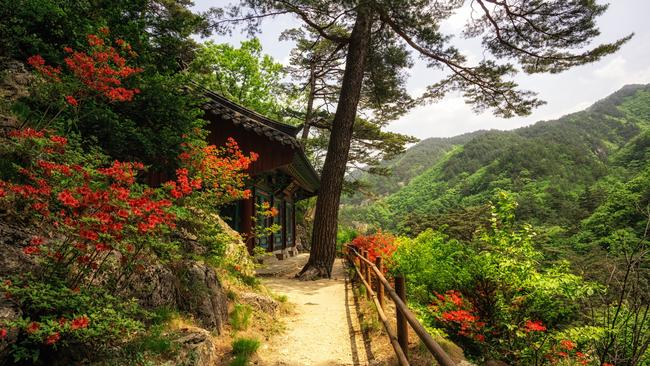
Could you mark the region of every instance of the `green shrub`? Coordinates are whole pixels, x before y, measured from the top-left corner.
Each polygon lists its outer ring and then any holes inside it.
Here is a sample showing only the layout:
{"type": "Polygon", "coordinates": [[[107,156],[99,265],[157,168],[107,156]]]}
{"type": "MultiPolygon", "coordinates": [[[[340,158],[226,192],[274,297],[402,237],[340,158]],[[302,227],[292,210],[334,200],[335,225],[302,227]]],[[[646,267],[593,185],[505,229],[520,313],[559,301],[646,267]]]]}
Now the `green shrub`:
{"type": "Polygon", "coordinates": [[[230,364],[230,366],[245,366],[249,364],[249,357],[248,357],[244,355],[237,355],[230,364]]]}
{"type": "Polygon", "coordinates": [[[238,338],[233,341],[232,346],[233,350],[233,354],[238,355],[242,355],[249,356],[256,352],[260,345],[260,341],[256,339],[244,338],[238,338]]]}
{"type": "Polygon", "coordinates": [[[3,322],[0,328],[18,329],[18,338],[11,351],[16,362],[30,360],[35,363],[44,354],[49,353],[52,348],[65,347],[77,344],[82,344],[100,353],[125,344],[144,331],[143,321],[149,318],[150,314],[140,309],[135,301],[127,301],[115,297],[103,289],[93,287],[72,290],[63,283],[50,279],[49,282],[34,280],[7,280],[0,288],[5,293],[21,307],[22,316],[13,321],[3,322]]]}
{"type": "Polygon", "coordinates": [[[230,364],[232,366],[244,366],[249,364],[250,356],[256,352],[260,345],[260,341],[256,339],[244,338],[236,338],[232,343],[232,351],[235,358],[230,364]]]}
{"type": "Polygon", "coordinates": [[[235,304],[233,309],[230,315],[230,322],[233,329],[237,331],[246,330],[249,325],[253,310],[249,305],[241,304],[235,304]]]}

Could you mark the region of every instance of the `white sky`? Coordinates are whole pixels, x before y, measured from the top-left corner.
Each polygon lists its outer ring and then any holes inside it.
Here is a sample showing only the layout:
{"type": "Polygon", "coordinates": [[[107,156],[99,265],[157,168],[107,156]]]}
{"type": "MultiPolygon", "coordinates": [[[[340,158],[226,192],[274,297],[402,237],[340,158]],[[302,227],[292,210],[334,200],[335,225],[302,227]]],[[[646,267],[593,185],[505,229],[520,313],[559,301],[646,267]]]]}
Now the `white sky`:
{"type": "MultiPolygon", "coordinates": [[[[490,112],[475,114],[459,95],[451,94],[437,103],[419,107],[390,125],[389,130],[415,136],[421,139],[429,137],[447,137],[482,129],[510,129],[528,125],[541,120],[555,119],[569,113],[579,111],[628,84],[650,84],[650,0],[612,0],[609,9],[598,21],[602,35],[595,41],[610,42],[634,32],[635,36],[615,54],[606,57],[596,63],[574,68],[559,74],[541,74],[529,75],[521,73],[515,78],[521,88],[536,91],[540,99],[545,100],[547,104],[534,110],[530,116],[505,119],[493,116],[490,112]]],[[[263,33],[258,35],[266,52],[282,63],[286,63],[293,43],[277,39],[283,30],[301,24],[288,15],[267,20],[263,26],[263,33]]],[[[438,71],[427,69],[424,63],[415,58],[416,65],[411,69],[407,89],[414,96],[419,95],[428,85],[437,81],[441,75],[438,71]]],[[[463,9],[458,13],[443,23],[443,30],[449,34],[459,34],[468,16],[468,9],[463,9]]],[[[466,40],[456,35],[457,45],[472,61],[484,52],[478,40],[466,40]]],[[[216,42],[237,45],[247,37],[244,31],[228,36],[217,35],[210,38],[216,42]]],[[[230,0],[195,0],[197,10],[204,10],[210,7],[227,5],[230,0]]]]}

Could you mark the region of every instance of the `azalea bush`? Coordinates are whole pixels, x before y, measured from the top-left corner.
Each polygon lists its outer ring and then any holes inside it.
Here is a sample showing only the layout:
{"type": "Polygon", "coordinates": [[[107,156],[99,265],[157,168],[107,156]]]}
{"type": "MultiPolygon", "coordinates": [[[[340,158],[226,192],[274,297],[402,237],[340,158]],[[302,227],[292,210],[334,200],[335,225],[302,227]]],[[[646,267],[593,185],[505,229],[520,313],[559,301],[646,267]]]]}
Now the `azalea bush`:
{"type": "Polygon", "coordinates": [[[66,280],[72,288],[87,286],[98,280],[113,288],[121,281],[125,281],[134,270],[143,266],[160,236],[174,226],[174,214],[169,211],[172,202],[163,190],[156,190],[136,184],[136,176],[144,168],[142,164],[114,162],[104,167],[97,166],[98,161],[107,160],[100,156],[86,155],[69,147],[67,138],[29,129],[11,132],[3,148],[11,152],[20,152],[19,160],[27,163],[14,166],[15,178],[1,183],[3,190],[0,195],[7,211],[18,220],[37,222],[43,235],[34,235],[23,250],[27,255],[37,256],[43,267],[43,271],[66,280]]]}
{"type": "Polygon", "coordinates": [[[392,257],[397,248],[397,242],[396,237],[389,233],[385,233],[380,231],[370,235],[360,235],[353,239],[350,244],[359,249],[368,251],[368,259],[374,263],[377,257],[381,257],[385,264],[384,266],[388,268],[392,260],[392,257]]]}
{"type": "Polygon", "coordinates": [[[116,346],[123,345],[144,329],[143,320],[149,319],[149,314],[138,307],[135,301],[118,298],[101,288],[70,289],[67,284],[56,280],[44,281],[29,276],[13,280],[6,280],[0,284],[0,292],[6,299],[19,307],[25,315],[15,320],[0,323],[0,342],[5,342],[12,337],[12,355],[15,362],[28,361],[35,363],[40,359],[51,357],[58,349],[77,347],[82,345],[97,352],[107,351],[116,346]]]}
{"type": "Polygon", "coordinates": [[[66,108],[72,108],[70,115],[78,115],[80,103],[94,104],[98,102],[107,102],[111,103],[132,101],[135,95],[140,93],[140,89],[136,87],[127,87],[128,82],[136,75],[143,72],[142,68],[130,66],[128,62],[136,56],[130,45],[121,39],[110,41],[108,28],[99,28],[98,34],[88,34],[86,50],[75,50],[70,47],[64,47],[64,52],[68,55],[64,58],[65,72],[61,66],[48,65],[43,57],[37,54],[28,58],[27,62],[44,80],[40,88],[36,89],[39,98],[48,100],[49,104],[37,127],[42,128],[48,127],[66,108]]]}
{"type": "Polygon", "coordinates": [[[150,166],[152,170],[169,175],[178,167],[177,158],[182,149],[181,144],[195,137],[195,130],[204,126],[206,122],[201,118],[203,97],[200,93],[186,88],[193,76],[181,73],[161,74],[142,55],[143,38],[135,38],[120,32],[113,32],[107,27],[96,27],[94,31],[79,39],[71,39],[57,51],[57,55],[34,53],[25,58],[31,69],[39,76],[31,86],[30,95],[17,101],[12,108],[19,120],[36,129],[49,128],[66,134],[75,133],[85,148],[98,147],[114,159],[122,161],[138,161],[150,166]]]}
{"type": "MultiPolygon", "coordinates": [[[[179,249],[167,236],[177,223],[179,214],[189,210],[182,205],[203,194],[220,196],[223,202],[245,196],[244,179],[246,164],[232,164],[232,153],[238,149],[233,141],[225,151],[211,148],[203,156],[220,167],[226,178],[220,186],[217,177],[206,179],[190,164],[177,170],[176,179],[165,184],[160,188],[152,188],[138,183],[138,176],[145,169],[141,163],[111,161],[99,153],[87,153],[63,136],[29,128],[10,132],[2,141],[0,155],[5,163],[0,171],[0,207],[6,218],[37,229],[25,244],[22,251],[37,264],[36,270],[29,276],[6,279],[4,293],[22,309],[24,315],[16,321],[0,324],[3,333],[18,333],[15,357],[36,357],[43,352],[42,347],[57,347],[78,342],[86,344],[100,343],[108,345],[128,340],[131,334],[142,328],[142,315],[109,294],[121,292],[135,276],[149,265],[166,258],[173,259],[179,249]],[[82,319],[88,331],[71,328],[74,320],[82,319]]],[[[239,153],[237,158],[250,159],[239,153]]]]}
{"type": "Polygon", "coordinates": [[[443,330],[470,354],[483,359],[500,359],[517,364],[538,364],[549,361],[544,356],[549,353],[553,333],[560,327],[567,326],[577,319],[579,300],[598,290],[597,286],[587,283],[578,276],[571,274],[565,263],[559,262],[545,269],[540,266],[541,254],[534,246],[535,231],[530,226],[516,224],[514,214],[516,203],[507,193],[500,193],[491,208],[490,226],[476,233],[470,243],[450,239],[443,234],[427,230],[414,239],[402,238],[393,257],[395,265],[393,271],[405,274],[411,303],[428,326],[443,330]]]}

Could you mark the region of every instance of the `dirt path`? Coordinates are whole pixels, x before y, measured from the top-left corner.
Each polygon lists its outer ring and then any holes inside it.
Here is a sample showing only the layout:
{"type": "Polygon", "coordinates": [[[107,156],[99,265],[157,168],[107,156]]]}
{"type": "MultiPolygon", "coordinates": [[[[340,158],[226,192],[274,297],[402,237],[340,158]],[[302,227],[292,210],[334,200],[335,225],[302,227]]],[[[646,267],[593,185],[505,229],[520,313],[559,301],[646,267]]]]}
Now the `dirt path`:
{"type": "MultiPolygon", "coordinates": [[[[319,366],[350,365],[368,365],[368,355],[358,320],[351,287],[347,280],[342,262],[338,258],[334,265],[332,279],[323,279],[315,281],[299,281],[292,278],[294,273],[283,272],[281,277],[263,277],[262,282],[275,293],[286,295],[289,302],[295,306],[295,314],[285,320],[286,332],[270,340],[269,344],[264,344],[258,352],[259,359],[256,365],[271,366],[319,366]]],[[[285,268],[301,268],[308,258],[306,254],[301,255],[282,261],[285,268]]]]}

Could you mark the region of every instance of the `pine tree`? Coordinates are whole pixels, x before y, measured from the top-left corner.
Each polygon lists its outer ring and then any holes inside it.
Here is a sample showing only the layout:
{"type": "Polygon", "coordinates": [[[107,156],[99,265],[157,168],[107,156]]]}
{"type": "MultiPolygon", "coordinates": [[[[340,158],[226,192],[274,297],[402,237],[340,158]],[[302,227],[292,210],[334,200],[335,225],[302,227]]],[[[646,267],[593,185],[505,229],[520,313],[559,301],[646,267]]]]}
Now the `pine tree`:
{"type": "MultiPolygon", "coordinates": [[[[329,276],[335,257],[335,243],[339,205],[353,133],[363,89],[370,86],[365,78],[366,73],[374,73],[379,80],[400,74],[411,66],[410,62],[404,63],[404,55],[408,59],[412,53],[427,61],[428,66],[446,71],[447,76],[431,84],[421,99],[438,100],[452,90],[461,92],[466,101],[479,111],[489,109],[499,116],[508,117],[527,114],[543,103],[530,91],[520,90],[511,77],[518,72],[515,63],[526,73],[559,73],[572,67],[596,61],[618,50],[632,35],[613,42],[591,47],[591,42],[600,32],[594,20],[608,8],[592,0],[351,0],[336,1],[315,0],[240,0],[239,4],[221,13],[228,16],[214,25],[222,29],[245,21],[251,32],[259,31],[263,18],[290,13],[322,37],[344,47],[346,51],[345,65],[322,173],[322,186],[317,200],[310,258],[302,273],[303,277],[329,276]],[[442,33],[439,25],[466,4],[472,7],[472,15],[465,28],[464,37],[481,37],[487,57],[475,65],[469,65],[467,59],[453,44],[453,38],[442,33]]],[[[388,107],[400,109],[399,101],[381,100],[388,107]]],[[[403,88],[404,78],[394,80],[403,88]]],[[[375,85],[381,91],[383,86],[379,83],[375,85]]]]}

